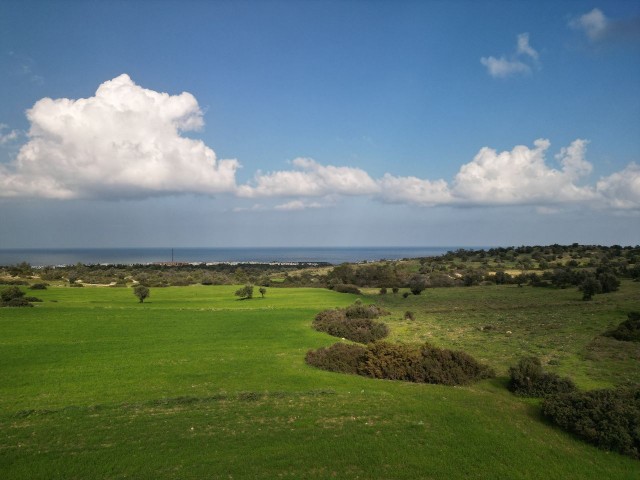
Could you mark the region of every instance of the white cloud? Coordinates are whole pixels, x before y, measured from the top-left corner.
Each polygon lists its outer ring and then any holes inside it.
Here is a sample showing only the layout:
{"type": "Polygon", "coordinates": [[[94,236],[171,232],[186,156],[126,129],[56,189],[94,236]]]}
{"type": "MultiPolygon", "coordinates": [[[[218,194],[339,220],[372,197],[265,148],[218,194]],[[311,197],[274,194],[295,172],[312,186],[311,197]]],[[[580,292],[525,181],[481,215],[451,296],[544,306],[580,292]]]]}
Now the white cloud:
{"type": "Polygon", "coordinates": [[[352,195],[363,195],[374,193],[377,189],[377,185],[366,172],[358,168],[329,166],[323,166],[311,159],[305,158],[296,158],[292,163],[296,170],[278,171],[266,174],[258,172],[253,181],[254,185],[243,185],[238,188],[238,195],[245,197],[274,196],[322,196],[331,194],[352,195]]]}
{"type": "Polygon", "coordinates": [[[20,132],[14,129],[10,130],[8,125],[0,123],[0,146],[15,140],[19,137],[20,132]],[[9,130],[8,133],[3,133],[4,130],[9,130]]]}
{"type": "Polygon", "coordinates": [[[185,193],[209,194],[234,191],[235,187],[235,173],[240,164],[235,160],[217,160],[214,152],[201,141],[181,136],[181,132],[200,128],[203,124],[201,109],[192,94],[171,95],[139,87],[124,74],[100,85],[94,96],[86,99],[41,99],[26,113],[31,125],[28,142],[22,146],[14,162],[0,171],[0,196],[35,196],[51,198],[131,198],[162,194],[185,193]]]}
{"type": "Polygon", "coordinates": [[[288,211],[311,209],[323,208],[327,206],[327,205],[317,202],[305,202],[301,200],[293,200],[283,204],[278,205],[274,207],[275,210],[288,211]]]}
{"type": "Polygon", "coordinates": [[[594,8],[593,10],[576,18],[572,19],[569,23],[570,27],[575,29],[584,31],[589,38],[593,41],[598,40],[604,36],[609,24],[609,21],[600,9],[594,8]]]}
{"type": "Polygon", "coordinates": [[[605,200],[607,205],[619,209],[640,209],[640,165],[631,162],[626,168],[619,172],[614,173],[609,176],[603,178],[597,182],[596,187],[597,191],[605,200]]]}
{"type": "Polygon", "coordinates": [[[407,203],[425,206],[432,206],[445,204],[449,204],[453,201],[447,182],[443,180],[431,181],[414,177],[396,177],[387,173],[378,182],[380,189],[378,198],[385,202],[392,203],[407,203]]]}
{"type": "Polygon", "coordinates": [[[528,56],[535,60],[538,60],[539,54],[534,48],[530,46],[529,41],[529,33],[523,33],[518,35],[517,40],[517,54],[527,55],[528,56]]]}
{"type": "Polygon", "coordinates": [[[491,205],[546,205],[560,203],[571,203],[589,201],[595,197],[593,188],[577,186],[575,181],[589,172],[592,166],[584,159],[586,141],[577,139],[567,148],[562,150],[558,157],[561,161],[562,168],[558,170],[548,166],[545,160],[545,154],[550,145],[549,140],[539,139],[534,142],[534,148],[523,146],[516,146],[510,151],[498,152],[487,147],[482,148],[472,161],[461,167],[453,182],[452,193],[461,203],[476,205],[480,204],[491,205]]]}
{"type": "Polygon", "coordinates": [[[515,74],[527,74],[531,72],[531,67],[517,60],[508,60],[504,57],[498,58],[492,57],[482,57],[480,60],[482,64],[486,67],[489,74],[495,78],[505,78],[515,74]]]}
{"type": "Polygon", "coordinates": [[[497,58],[493,56],[485,57],[481,57],[480,61],[482,65],[486,67],[489,75],[495,78],[504,78],[520,74],[527,74],[531,73],[532,69],[531,65],[523,61],[528,60],[538,65],[539,54],[529,43],[529,33],[522,33],[517,36],[517,42],[515,54],[508,58],[504,56],[497,58]]]}
{"type": "Polygon", "coordinates": [[[630,41],[634,43],[640,41],[640,17],[638,16],[627,18],[612,19],[607,17],[600,9],[596,8],[587,13],[572,19],[569,22],[569,26],[575,30],[583,32],[593,44],[599,44],[607,42],[626,41],[630,41]]]}

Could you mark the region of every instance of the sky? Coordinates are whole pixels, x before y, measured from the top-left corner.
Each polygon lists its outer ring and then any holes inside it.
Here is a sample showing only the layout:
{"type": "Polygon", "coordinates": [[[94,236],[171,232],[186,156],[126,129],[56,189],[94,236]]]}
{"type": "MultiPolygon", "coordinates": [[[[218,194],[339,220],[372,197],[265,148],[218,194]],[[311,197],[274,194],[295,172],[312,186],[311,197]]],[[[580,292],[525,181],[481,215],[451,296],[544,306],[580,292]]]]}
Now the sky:
{"type": "Polygon", "coordinates": [[[291,1],[53,1],[5,0],[0,3],[0,248],[311,246],[498,246],[567,243],[636,245],[640,243],[640,4],[636,1],[291,1]]]}

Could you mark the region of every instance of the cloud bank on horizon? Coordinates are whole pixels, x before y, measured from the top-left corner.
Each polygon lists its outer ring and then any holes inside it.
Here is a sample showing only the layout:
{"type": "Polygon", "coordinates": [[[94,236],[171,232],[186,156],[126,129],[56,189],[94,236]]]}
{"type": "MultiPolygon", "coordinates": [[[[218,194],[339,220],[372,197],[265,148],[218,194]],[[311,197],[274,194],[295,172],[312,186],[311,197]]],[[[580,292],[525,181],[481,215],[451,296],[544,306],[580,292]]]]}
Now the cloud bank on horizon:
{"type": "MultiPolygon", "coordinates": [[[[632,211],[640,210],[640,165],[632,162],[624,168],[591,184],[584,182],[593,169],[586,159],[587,140],[577,139],[554,156],[558,167],[551,166],[546,157],[551,143],[545,139],[536,139],[532,147],[517,144],[512,150],[500,152],[483,146],[471,161],[462,165],[452,181],[426,179],[389,173],[376,179],[358,167],[323,165],[310,158],[295,158],[290,169],[263,173],[258,171],[249,183],[238,185],[235,177],[241,163],[234,159],[218,159],[214,151],[200,140],[184,137],[183,132],[196,131],[204,125],[202,112],[194,96],[185,92],[174,96],[137,86],[128,75],[124,74],[101,84],[93,97],[75,100],[43,98],[26,112],[30,125],[28,139],[10,165],[0,165],[0,197],[35,197],[55,199],[129,199],[178,194],[227,194],[242,198],[284,198],[287,202],[273,207],[278,210],[296,210],[334,205],[340,197],[366,196],[381,202],[425,206],[480,206],[525,205],[554,208],[571,205],[632,211]]],[[[534,60],[538,53],[530,47],[527,36],[518,36],[518,51],[534,60]]],[[[4,134],[3,141],[16,139],[19,133],[12,131],[4,134]]],[[[252,210],[267,208],[256,203],[252,210]]]]}

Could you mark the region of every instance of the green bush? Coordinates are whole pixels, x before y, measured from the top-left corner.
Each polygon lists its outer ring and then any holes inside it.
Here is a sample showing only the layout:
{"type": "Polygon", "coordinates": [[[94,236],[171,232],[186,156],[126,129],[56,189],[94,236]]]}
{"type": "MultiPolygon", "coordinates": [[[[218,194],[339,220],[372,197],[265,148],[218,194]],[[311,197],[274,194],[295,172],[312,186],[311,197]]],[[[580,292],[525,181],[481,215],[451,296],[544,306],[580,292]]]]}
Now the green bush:
{"type": "Polygon", "coordinates": [[[640,386],[583,392],[575,392],[551,396],[545,399],[542,406],[543,414],[564,429],[576,434],[602,449],[614,451],[640,459],[640,386]]]}
{"type": "Polygon", "coordinates": [[[254,288],[252,284],[248,284],[243,287],[235,292],[235,295],[240,297],[241,301],[243,299],[252,299],[253,297],[254,288]]]}
{"type": "Polygon", "coordinates": [[[46,290],[48,286],[48,284],[44,283],[35,283],[29,287],[29,289],[34,290],[46,290]]]}
{"type": "Polygon", "coordinates": [[[326,310],[317,314],[312,324],[313,328],[339,338],[344,338],[361,343],[369,343],[378,340],[387,336],[389,332],[388,327],[383,322],[377,322],[373,320],[383,313],[383,310],[374,305],[361,305],[357,304],[343,309],[334,309],[326,310]]]}
{"type": "Polygon", "coordinates": [[[29,301],[42,301],[34,297],[25,297],[25,293],[21,289],[16,286],[3,289],[0,293],[0,306],[5,307],[34,307],[29,301]]]}
{"type": "Polygon", "coordinates": [[[438,348],[426,343],[422,345],[415,345],[393,344],[385,342],[378,342],[368,346],[365,361],[360,368],[360,374],[375,378],[401,380],[419,383],[426,383],[452,385],[460,385],[495,376],[493,370],[487,366],[480,363],[465,352],[438,348]]]}
{"type": "Polygon", "coordinates": [[[627,320],[619,324],[617,328],[604,333],[603,335],[614,338],[618,340],[625,341],[640,342],[640,312],[629,312],[627,320]]]}
{"type": "Polygon", "coordinates": [[[567,378],[563,378],[553,373],[546,373],[543,369],[540,360],[536,357],[525,357],[520,360],[518,365],[509,369],[510,378],[508,388],[512,392],[517,395],[527,397],[541,397],[553,394],[572,392],[576,389],[575,385],[571,379],[567,378]]]}
{"type": "Polygon", "coordinates": [[[361,291],[359,289],[356,285],[346,284],[335,284],[332,289],[337,292],[340,293],[347,293],[360,295],[361,291]]]}
{"type": "Polygon", "coordinates": [[[337,343],[329,347],[308,351],[305,358],[307,364],[319,368],[330,371],[344,373],[357,374],[359,366],[363,361],[365,356],[366,348],[358,345],[341,343],[337,343]]]}
{"type": "Polygon", "coordinates": [[[428,344],[420,345],[408,345],[377,342],[366,347],[339,343],[330,347],[308,352],[306,358],[308,364],[327,370],[346,373],[356,373],[360,375],[374,378],[436,384],[455,385],[466,384],[496,375],[489,367],[480,363],[464,352],[436,348],[428,344]]]}

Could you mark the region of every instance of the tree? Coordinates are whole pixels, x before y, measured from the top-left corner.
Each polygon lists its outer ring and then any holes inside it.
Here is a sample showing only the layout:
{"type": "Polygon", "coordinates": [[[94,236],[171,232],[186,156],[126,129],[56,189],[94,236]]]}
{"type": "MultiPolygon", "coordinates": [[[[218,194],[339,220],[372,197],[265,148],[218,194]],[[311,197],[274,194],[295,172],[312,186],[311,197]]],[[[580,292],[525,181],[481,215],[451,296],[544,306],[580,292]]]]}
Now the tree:
{"type": "Polygon", "coordinates": [[[265,295],[267,290],[266,289],[265,287],[261,287],[260,286],[259,291],[261,295],[263,299],[265,295]]]}
{"type": "Polygon", "coordinates": [[[583,300],[588,301],[592,299],[593,295],[597,294],[602,292],[602,287],[599,281],[594,277],[587,277],[581,285],[580,289],[583,293],[583,300]]]}
{"type": "Polygon", "coordinates": [[[240,299],[251,299],[253,296],[253,292],[254,288],[252,284],[248,284],[243,287],[235,292],[235,295],[240,297],[240,299]]]}
{"type": "Polygon", "coordinates": [[[427,284],[425,278],[421,275],[416,275],[411,278],[409,282],[409,286],[410,290],[413,295],[418,295],[426,288],[427,284]]]}
{"type": "Polygon", "coordinates": [[[150,294],[149,288],[143,285],[137,285],[136,287],[135,285],[133,292],[136,297],[138,297],[140,303],[144,303],[143,302],[150,294]]]}

